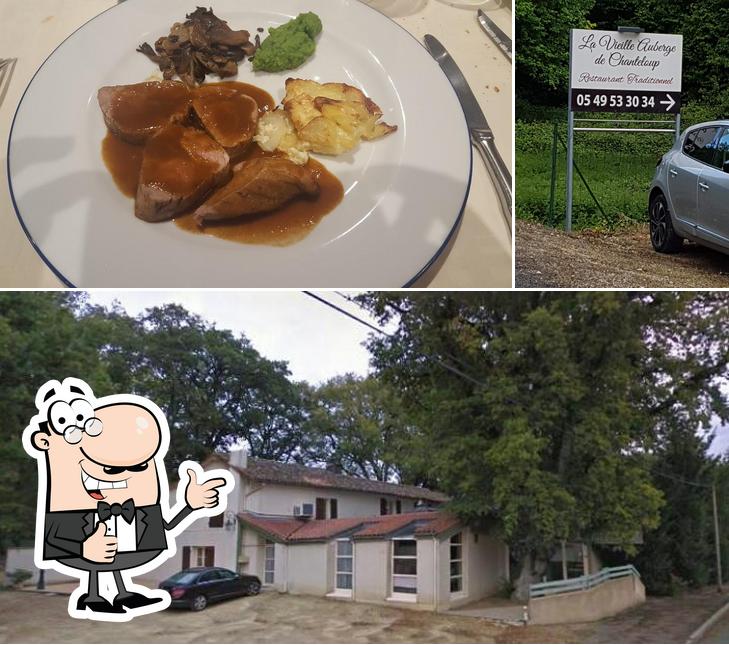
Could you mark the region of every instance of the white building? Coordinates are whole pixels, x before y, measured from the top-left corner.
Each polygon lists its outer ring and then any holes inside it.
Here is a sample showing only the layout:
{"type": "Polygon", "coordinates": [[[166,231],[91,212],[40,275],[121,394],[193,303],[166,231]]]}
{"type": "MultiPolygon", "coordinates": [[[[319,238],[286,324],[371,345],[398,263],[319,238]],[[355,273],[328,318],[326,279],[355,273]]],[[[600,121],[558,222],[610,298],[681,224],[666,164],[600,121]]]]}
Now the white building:
{"type": "Polygon", "coordinates": [[[455,516],[437,509],[448,497],[421,487],[403,486],[348,476],[318,468],[247,458],[245,451],[235,451],[228,456],[216,455],[207,460],[204,467],[226,467],[234,475],[235,487],[228,499],[228,510],[220,516],[196,521],[177,538],[178,553],[153,573],[159,580],[190,566],[214,565],[257,575],[265,586],[284,592],[312,594],[375,603],[404,603],[422,609],[443,609],[471,602],[497,591],[501,579],[508,577],[508,548],[502,542],[464,527],[455,516]]]}

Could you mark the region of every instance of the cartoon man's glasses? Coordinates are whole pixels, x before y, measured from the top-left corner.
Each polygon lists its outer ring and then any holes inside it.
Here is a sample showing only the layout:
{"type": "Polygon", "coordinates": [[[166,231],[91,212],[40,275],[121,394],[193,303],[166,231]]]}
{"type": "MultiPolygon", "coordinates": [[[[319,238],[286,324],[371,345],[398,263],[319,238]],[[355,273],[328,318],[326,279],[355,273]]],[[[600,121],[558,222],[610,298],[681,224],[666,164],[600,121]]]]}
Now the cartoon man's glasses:
{"type": "Polygon", "coordinates": [[[84,432],[90,436],[97,436],[103,431],[103,425],[100,419],[95,417],[93,408],[89,402],[83,399],[75,399],[69,403],[62,401],[58,401],[52,404],[48,412],[48,421],[52,430],[58,434],[62,434],[65,440],[70,444],[76,444],[80,442],[84,432]]]}

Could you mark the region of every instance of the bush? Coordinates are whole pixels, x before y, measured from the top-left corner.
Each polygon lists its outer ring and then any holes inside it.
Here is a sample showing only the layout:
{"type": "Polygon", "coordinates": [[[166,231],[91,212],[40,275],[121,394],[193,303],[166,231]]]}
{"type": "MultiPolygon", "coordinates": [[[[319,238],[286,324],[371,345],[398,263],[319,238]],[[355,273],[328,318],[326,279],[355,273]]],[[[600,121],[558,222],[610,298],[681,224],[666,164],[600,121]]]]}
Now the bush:
{"type": "Polygon", "coordinates": [[[501,577],[498,582],[498,587],[497,596],[502,598],[511,599],[516,589],[515,584],[510,580],[504,577],[501,577]]]}
{"type": "Polygon", "coordinates": [[[33,575],[31,571],[24,569],[17,569],[7,575],[7,579],[12,587],[19,587],[31,579],[33,575]]]}

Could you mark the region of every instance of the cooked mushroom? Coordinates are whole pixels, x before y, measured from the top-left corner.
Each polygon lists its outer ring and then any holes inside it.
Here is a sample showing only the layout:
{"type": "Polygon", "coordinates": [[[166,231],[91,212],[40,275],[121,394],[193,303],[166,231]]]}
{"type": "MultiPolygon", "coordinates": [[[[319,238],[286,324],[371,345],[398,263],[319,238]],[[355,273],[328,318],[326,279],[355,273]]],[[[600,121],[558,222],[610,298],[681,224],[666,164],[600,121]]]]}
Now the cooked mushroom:
{"type": "Polygon", "coordinates": [[[232,30],[227,23],[215,16],[212,10],[198,7],[194,12],[186,16],[187,21],[173,24],[168,35],[158,38],[153,49],[148,43],[144,43],[136,50],[146,56],[159,67],[165,79],[169,80],[176,75],[188,86],[193,87],[203,83],[207,74],[212,73],[224,78],[236,75],[238,62],[255,53],[258,43],[251,42],[249,32],[245,30],[232,30]]]}

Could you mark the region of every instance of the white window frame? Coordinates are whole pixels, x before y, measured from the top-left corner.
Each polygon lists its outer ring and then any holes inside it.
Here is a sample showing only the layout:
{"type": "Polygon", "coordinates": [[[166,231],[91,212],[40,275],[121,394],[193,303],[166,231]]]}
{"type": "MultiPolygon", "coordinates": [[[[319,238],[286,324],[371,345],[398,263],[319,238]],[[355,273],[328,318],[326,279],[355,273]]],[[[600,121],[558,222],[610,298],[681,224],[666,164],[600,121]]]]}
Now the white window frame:
{"type": "Polygon", "coordinates": [[[418,589],[417,578],[417,541],[414,535],[402,536],[391,538],[391,556],[390,595],[389,600],[409,602],[417,602],[418,589]],[[416,574],[395,574],[395,560],[415,560],[416,564],[416,574]],[[415,580],[415,589],[414,593],[395,591],[394,580],[395,576],[402,578],[410,578],[415,580]],[[395,555],[395,544],[401,541],[410,541],[415,543],[415,555],[409,556],[395,555]]]}
{"type": "Polygon", "coordinates": [[[335,541],[335,572],[334,589],[337,594],[346,595],[351,595],[354,587],[354,542],[349,538],[340,538],[335,541]],[[349,575],[351,582],[351,587],[338,587],[338,575],[349,575]],[[344,543],[349,543],[351,546],[351,555],[339,555],[339,546],[344,543]],[[339,566],[341,560],[350,560],[351,564],[351,568],[350,571],[340,571],[339,566]]]}
{"type": "Polygon", "coordinates": [[[206,547],[194,546],[190,546],[190,567],[205,567],[205,551],[206,547]]]}
{"type": "Polygon", "coordinates": [[[456,596],[465,595],[465,588],[464,565],[465,560],[464,555],[464,536],[462,531],[460,531],[449,538],[449,591],[451,596],[456,596]],[[451,547],[456,546],[460,547],[460,558],[452,558],[451,553],[451,547]],[[456,591],[451,591],[451,585],[454,579],[460,579],[460,590],[456,591]],[[453,575],[451,571],[452,565],[454,563],[458,563],[460,572],[459,574],[453,575]],[[455,543],[452,540],[457,537],[459,537],[459,542],[455,543]]]}
{"type": "Polygon", "coordinates": [[[270,585],[275,584],[275,542],[266,538],[264,545],[264,585],[270,585]],[[268,556],[270,552],[271,557],[268,556]],[[269,567],[269,561],[271,566],[269,567]]]}

